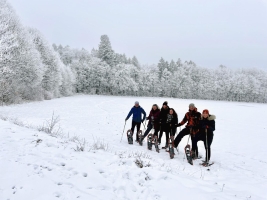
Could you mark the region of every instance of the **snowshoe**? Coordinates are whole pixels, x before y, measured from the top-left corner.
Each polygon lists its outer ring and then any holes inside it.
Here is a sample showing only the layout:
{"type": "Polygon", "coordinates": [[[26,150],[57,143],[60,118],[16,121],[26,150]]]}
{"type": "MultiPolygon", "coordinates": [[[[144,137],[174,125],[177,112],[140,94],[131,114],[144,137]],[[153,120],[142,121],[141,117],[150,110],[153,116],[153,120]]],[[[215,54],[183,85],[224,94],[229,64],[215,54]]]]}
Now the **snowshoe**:
{"type": "Polygon", "coordinates": [[[147,137],[147,145],[149,150],[152,150],[152,144],[153,138],[151,132],[147,137]]]}
{"type": "Polygon", "coordinates": [[[142,130],[139,130],[138,134],[137,132],[138,136],[138,142],[141,147],[143,144],[143,137],[142,130]]]}
{"type": "Polygon", "coordinates": [[[169,151],[168,151],[170,155],[170,158],[173,159],[175,154],[174,151],[174,139],[172,135],[169,139],[168,148],[169,151]]]}
{"type": "Polygon", "coordinates": [[[167,149],[168,147],[167,143],[166,145],[161,148],[163,149],[167,149]]]}
{"type": "Polygon", "coordinates": [[[127,134],[128,144],[133,144],[133,134],[131,130],[128,130],[126,134],[127,134]]]}
{"type": "Polygon", "coordinates": [[[157,136],[154,136],[154,143],[156,151],[159,153],[159,150],[158,142],[157,138],[158,140],[157,136]]]}
{"type": "Polygon", "coordinates": [[[188,143],[185,147],[185,152],[187,160],[189,164],[193,165],[193,162],[191,154],[191,149],[189,144],[188,143]]]}
{"type": "Polygon", "coordinates": [[[204,167],[208,167],[214,164],[214,162],[212,162],[210,163],[205,161],[199,164],[202,165],[204,167]]]}

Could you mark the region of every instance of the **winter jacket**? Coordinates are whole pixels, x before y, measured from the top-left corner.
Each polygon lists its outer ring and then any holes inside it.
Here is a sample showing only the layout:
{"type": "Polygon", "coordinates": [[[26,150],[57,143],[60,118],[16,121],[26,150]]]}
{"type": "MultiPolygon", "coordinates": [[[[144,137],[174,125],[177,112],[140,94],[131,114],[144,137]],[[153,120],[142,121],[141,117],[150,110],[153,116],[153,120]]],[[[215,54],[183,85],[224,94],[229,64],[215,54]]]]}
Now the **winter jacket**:
{"type": "Polygon", "coordinates": [[[159,109],[153,110],[153,108],[150,112],[149,116],[146,118],[149,120],[148,124],[150,124],[154,125],[154,129],[159,129],[160,114],[160,110],[159,109]]]}
{"type": "Polygon", "coordinates": [[[199,128],[199,121],[201,118],[201,113],[197,111],[197,108],[196,108],[192,111],[190,111],[186,113],[183,119],[178,125],[179,126],[180,126],[186,123],[187,121],[187,123],[186,127],[189,128],[189,127],[192,128],[192,133],[194,134],[198,132],[199,128]]]}
{"type": "Polygon", "coordinates": [[[146,113],[143,109],[143,108],[139,106],[137,107],[134,106],[130,111],[126,118],[127,121],[132,114],[133,114],[133,116],[132,120],[136,122],[140,122],[139,123],[144,121],[146,117],[146,113]],[[143,120],[142,118],[141,114],[142,115],[143,113],[143,120]]]}
{"type": "Polygon", "coordinates": [[[201,117],[201,120],[199,122],[199,128],[201,132],[205,132],[205,129],[207,129],[209,133],[213,133],[214,130],[215,132],[215,122],[216,116],[214,115],[209,115],[208,118],[205,118],[201,117]]]}
{"type": "Polygon", "coordinates": [[[167,115],[169,114],[170,109],[167,105],[167,109],[161,108],[160,113],[160,122],[164,124],[165,124],[167,119],[167,115]]]}
{"type": "Polygon", "coordinates": [[[167,117],[166,121],[166,125],[167,131],[171,129],[173,133],[173,135],[176,131],[176,126],[175,126],[178,122],[178,116],[173,114],[171,115],[172,114],[168,114],[167,117]]]}

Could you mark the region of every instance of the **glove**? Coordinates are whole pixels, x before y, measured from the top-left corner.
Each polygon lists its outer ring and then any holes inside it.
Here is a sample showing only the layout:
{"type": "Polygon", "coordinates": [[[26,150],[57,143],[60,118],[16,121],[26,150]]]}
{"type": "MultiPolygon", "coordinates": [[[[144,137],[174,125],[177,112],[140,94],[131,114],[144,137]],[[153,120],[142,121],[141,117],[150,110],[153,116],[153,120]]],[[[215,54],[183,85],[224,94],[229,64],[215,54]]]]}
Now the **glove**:
{"type": "Polygon", "coordinates": [[[207,125],[202,126],[203,129],[208,129],[210,127],[207,125]]]}
{"type": "Polygon", "coordinates": [[[194,126],[188,126],[185,128],[194,129],[194,126]]]}
{"type": "Polygon", "coordinates": [[[174,126],[179,127],[182,125],[179,123],[174,126]]]}

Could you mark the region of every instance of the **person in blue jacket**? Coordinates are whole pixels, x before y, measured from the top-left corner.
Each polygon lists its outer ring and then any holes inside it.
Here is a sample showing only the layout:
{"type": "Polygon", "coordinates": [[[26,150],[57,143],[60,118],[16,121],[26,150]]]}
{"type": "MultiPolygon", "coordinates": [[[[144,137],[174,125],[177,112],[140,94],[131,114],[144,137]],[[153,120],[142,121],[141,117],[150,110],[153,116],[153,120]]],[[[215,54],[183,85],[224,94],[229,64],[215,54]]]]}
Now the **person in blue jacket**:
{"type": "MultiPolygon", "coordinates": [[[[144,121],[146,117],[146,113],[142,107],[140,106],[138,101],[136,101],[135,104],[130,111],[125,120],[126,121],[131,117],[129,116],[133,115],[132,121],[132,125],[131,130],[133,134],[134,132],[135,126],[137,126],[137,133],[140,129],[141,122],[143,122],[144,121]],[[143,117],[142,119],[142,115],[143,113],[143,117]]],[[[138,136],[136,133],[136,141],[138,141],[138,136]]]]}

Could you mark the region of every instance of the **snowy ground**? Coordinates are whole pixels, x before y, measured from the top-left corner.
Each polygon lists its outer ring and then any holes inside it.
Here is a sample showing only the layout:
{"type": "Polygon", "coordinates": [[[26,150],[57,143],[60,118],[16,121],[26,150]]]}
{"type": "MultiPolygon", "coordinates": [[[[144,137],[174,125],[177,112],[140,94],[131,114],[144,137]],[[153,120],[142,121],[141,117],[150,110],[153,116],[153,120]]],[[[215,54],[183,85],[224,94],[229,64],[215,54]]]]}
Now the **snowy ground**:
{"type": "MultiPolygon", "coordinates": [[[[267,129],[266,119],[262,114],[267,113],[267,105],[263,104],[172,99],[164,98],[145,98],[78,95],[71,97],[4,107],[0,107],[0,117],[7,120],[0,120],[0,200],[45,200],[60,199],[64,200],[85,199],[171,199],[175,197],[180,198],[208,200],[209,199],[253,199],[258,200],[267,199],[267,146],[265,145],[267,129]],[[164,100],[168,101],[170,106],[178,112],[180,122],[188,108],[188,104],[192,102],[201,110],[208,108],[212,114],[216,115],[216,129],[212,146],[212,160],[216,163],[211,166],[209,171],[199,165],[200,160],[195,161],[194,166],[189,165],[184,159],[183,149],[186,144],[188,137],[184,138],[179,146],[180,154],[176,153],[175,158],[171,160],[168,153],[162,150],[158,154],[154,149],[148,152],[146,142],[143,147],[136,144],[128,145],[125,132],[121,144],[120,142],[125,118],[133,104],[137,99],[148,114],[152,104],[156,103],[161,106],[164,100]],[[45,120],[49,120],[53,114],[60,116],[60,125],[65,134],[64,138],[55,138],[43,132],[39,132],[34,128],[43,124],[45,120]],[[75,152],[76,144],[69,140],[74,136],[85,138],[88,143],[84,152],[75,152]],[[104,150],[95,148],[93,144],[97,141],[108,144],[108,149],[104,150]],[[134,163],[138,157],[143,161],[144,167],[140,168],[134,163]],[[23,127],[16,125],[8,120],[18,123],[22,122],[32,128],[23,127]]],[[[200,154],[204,154],[203,143],[199,143],[200,154]]],[[[130,128],[131,120],[128,120],[125,131],[130,128]]]]}

